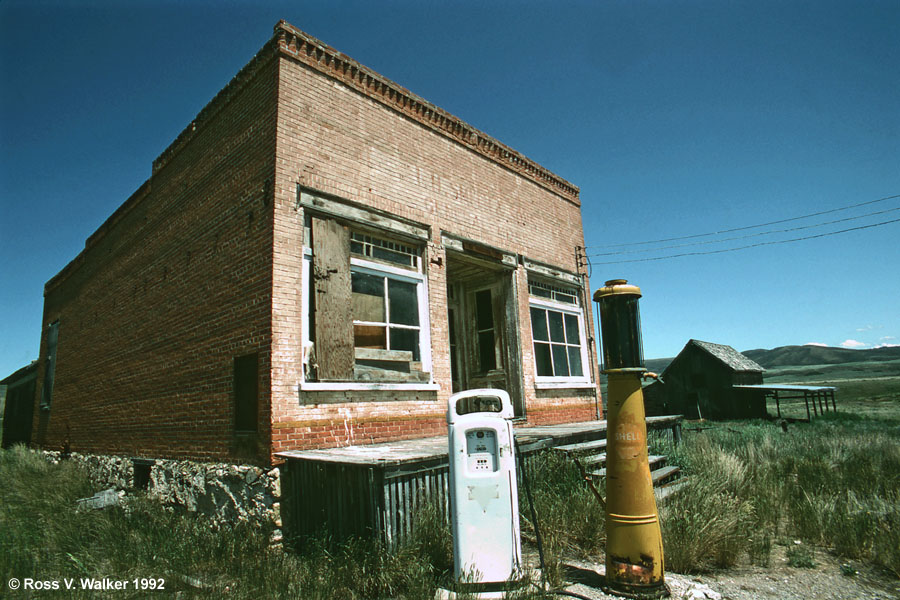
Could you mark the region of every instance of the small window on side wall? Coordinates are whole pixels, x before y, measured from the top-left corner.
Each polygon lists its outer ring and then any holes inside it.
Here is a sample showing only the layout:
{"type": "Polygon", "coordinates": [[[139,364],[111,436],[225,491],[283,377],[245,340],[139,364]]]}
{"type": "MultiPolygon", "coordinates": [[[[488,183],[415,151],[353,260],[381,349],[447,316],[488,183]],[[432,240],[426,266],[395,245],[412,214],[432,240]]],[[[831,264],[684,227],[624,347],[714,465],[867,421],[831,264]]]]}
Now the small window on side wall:
{"type": "Polygon", "coordinates": [[[235,408],[234,413],[234,427],[236,432],[256,432],[258,428],[258,395],[259,391],[258,376],[258,352],[233,358],[233,384],[235,408]]]}

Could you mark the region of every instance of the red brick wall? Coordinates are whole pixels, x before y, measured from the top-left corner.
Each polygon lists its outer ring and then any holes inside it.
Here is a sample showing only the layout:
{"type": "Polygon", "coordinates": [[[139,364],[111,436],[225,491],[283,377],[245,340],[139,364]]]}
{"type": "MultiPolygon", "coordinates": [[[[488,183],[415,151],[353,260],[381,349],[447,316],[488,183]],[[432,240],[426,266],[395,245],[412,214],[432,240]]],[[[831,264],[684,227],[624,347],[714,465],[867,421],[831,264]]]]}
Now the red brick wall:
{"type": "MultiPolygon", "coordinates": [[[[424,125],[412,110],[406,112],[385,104],[383,92],[368,93],[346,78],[356,76],[352,68],[318,57],[319,64],[311,66],[305,50],[294,52],[294,39],[280,61],[278,132],[275,197],[272,388],[274,451],[444,433],[444,417],[450,378],[448,348],[445,255],[441,235],[443,231],[575,272],[575,247],[584,245],[578,196],[557,192],[424,125]],[[434,379],[442,388],[437,392],[297,392],[301,376],[301,283],[303,210],[297,210],[297,184],[431,226],[431,240],[426,251],[434,379]]],[[[528,422],[553,423],[594,419],[600,403],[597,390],[548,392],[535,390],[526,273],[520,266],[516,276],[528,422]]],[[[594,335],[589,302],[585,308],[588,336],[594,335]]],[[[597,358],[592,345],[590,358],[597,358]]]]}
{"type": "MultiPolygon", "coordinates": [[[[293,28],[277,26],[276,35],[155,162],[152,176],[89,240],[84,251],[46,286],[44,327],[59,318],[59,341],[52,409],[36,412],[36,440],[50,448],[70,447],[73,451],[147,456],[246,460],[234,449],[232,359],[256,351],[260,358],[259,460],[267,461],[280,450],[372,442],[444,434],[449,381],[445,232],[575,272],[574,247],[584,244],[577,188],[436,108],[370,79],[363,86],[353,63],[330,60],[323,48],[302,50],[286,36],[293,28]],[[434,378],[440,390],[300,392],[302,356],[301,308],[303,212],[297,205],[297,184],[427,225],[431,232],[425,259],[434,378]]],[[[599,400],[596,390],[538,390],[534,384],[526,272],[520,265],[515,275],[528,423],[556,423],[594,418],[599,400]]],[[[590,305],[585,307],[587,331],[592,336],[590,305]]]]}
{"type": "Polygon", "coordinates": [[[270,47],[240,73],[155,162],[152,177],[89,239],[85,250],[45,287],[44,326],[59,318],[59,344],[51,411],[36,411],[37,441],[52,450],[68,444],[73,451],[161,457],[233,458],[233,422],[232,357],[259,351],[260,373],[259,458],[268,460],[272,261],[272,184],[274,173],[276,66],[270,47]]]}

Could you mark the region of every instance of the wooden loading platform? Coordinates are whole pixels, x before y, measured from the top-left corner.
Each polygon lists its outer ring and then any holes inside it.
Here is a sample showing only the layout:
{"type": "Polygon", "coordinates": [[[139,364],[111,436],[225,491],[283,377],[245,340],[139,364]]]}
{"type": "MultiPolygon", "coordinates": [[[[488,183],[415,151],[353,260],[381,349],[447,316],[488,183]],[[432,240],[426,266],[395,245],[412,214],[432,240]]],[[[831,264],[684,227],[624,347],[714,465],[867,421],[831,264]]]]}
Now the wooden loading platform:
{"type": "MultiPolygon", "coordinates": [[[[447,436],[384,443],[278,453],[285,463],[282,473],[282,512],[285,534],[290,537],[324,535],[336,540],[358,537],[377,537],[393,547],[410,533],[415,512],[426,502],[437,501],[447,515],[449,477],[447,436]]],[[[528,456],[543,450],[581,444],[605,445],[607,422],[603,420],[547,426],[523,427],[515,430],[516,445],[526,461],[528,456]]],[[[647,431],[657,431],[677,442],[681,439],[681,415],[647,417],[647,431]]],[[[677,470],[661,478],[667,481],[677,476],[677,470]]]]}

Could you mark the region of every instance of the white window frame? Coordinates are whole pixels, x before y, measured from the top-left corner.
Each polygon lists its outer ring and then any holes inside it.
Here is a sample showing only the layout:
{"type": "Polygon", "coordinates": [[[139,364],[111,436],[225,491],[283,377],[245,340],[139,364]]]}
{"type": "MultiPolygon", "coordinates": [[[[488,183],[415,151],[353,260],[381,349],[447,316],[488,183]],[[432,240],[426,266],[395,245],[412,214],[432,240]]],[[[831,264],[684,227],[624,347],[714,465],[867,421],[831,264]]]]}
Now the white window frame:
{"type": "MultiPolygon", "coordinates": [[[[573,289],[577,304],[562,303],[529,294],[529,321],[531,307],[545,310],[549,310],[578,317],[580,348],[580,354],[582,365],[582,376],[539,376],[538,372],[536,344],[534,337],[534,323],[531,324],[529,333],[531,337],[535,387],[542,389],[564,388],[568,389],[577,388],[592,388],[596,386],[591,380],[591,367],[588,356],[588,340],[586,335],[585,318],[578,291],[573,289]]],[[[543,343],[554,344],[548,341],[543,343]]]]}
{"type": "Polygon", "coordinates": [[[304,366],[301,370],[300,391],[394,390],[401,391],[436,391],[441,388],[434,381],[430,334],[430,313],[428,304],[427,279],[421,267],[424,261],[419,257],[417,270],[395,266],[385,262],[370,260],[351,254],[351,272],[357,271],[400,280],[416,284],[417,299],[419,310],[419,346],[422,369],[429,374],[429,383],[383,382],[318,382],[306,380],[305,359],[305,349],[310,346],[310,313],[309,296],[312,256],[312,249],[304,244],[303,253],[301,307],[302,311],[302,340],[304,351],[304,366]]]}

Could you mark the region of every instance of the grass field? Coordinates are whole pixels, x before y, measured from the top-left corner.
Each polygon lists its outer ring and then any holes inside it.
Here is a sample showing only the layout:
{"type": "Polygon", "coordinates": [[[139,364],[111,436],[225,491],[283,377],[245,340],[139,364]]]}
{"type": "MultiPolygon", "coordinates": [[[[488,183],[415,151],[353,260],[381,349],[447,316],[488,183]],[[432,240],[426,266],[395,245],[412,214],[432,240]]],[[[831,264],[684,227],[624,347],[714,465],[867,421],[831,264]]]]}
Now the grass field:
{"type": "MultiPolygon", "coordinates": [[[[837,384],[839,411],[806,423],[791,423],[787,430],[767,421],[688,424],[683,443],[674,448],[668,440],[653,439],[651,452],[666,454],[685,471],[687,484],[660,505],[667,570],[693,574],[747,563],[767,565],[774,546],[798,539],[844,558],[877,566],[892,577],[900,577],[900,373],[876,369],[858,371],[853,368],[784,369],[775,375],[791,382],[837,384]]],[[[74,463],[49,464],[32,451],[17,447],[0,453],[0,597],[35,598],[36,591],[11,592],[5,585],[12,578],[62,582],[66,579],[164,580],[166,593],[181,592],[184,598],[288,598],[352,600],[419,600],[432,597],[435,587],[448,585],[452,566],[450,531],[433,507],[418,515],[414,536],[394,553],[371,542],[332,544],[323,539],[291,552],[270,548],[266,534],[242,524],[215,529],[205,519],[165,508],[136,493],[120,506],[95,512],[76,509],[75,500],[97,492],[74,463]]],[[[573,465],[553,452],[532,463],[532,488],[547,555],[547,575],[552,584],[562,583],[562,559],[573,555],[602,562],[605,539],[604,516],[573,465]]],[[[41,592],[40,596],[74,598],[127,598],[147,595],[131,587],[131,592],[65,590],[41,592]]],[[[519,498],[524,539],[535,540],[534,524],[525,497],[519,498]]],[[[543,597],[534,589],[521,593],[521,599],[543,597]]],[[[800,566],[805,560],[795,551],[790,559],[800,566]]]]}
{"type": "MultiPolygon", "coordinates": [[[[767,370],[765,374],[765,383],[772,383],[815,385],[836,387],[836,400],[839,412],[856,413],[884,419],[900,419],[900,361],[883,361],[826,365],[789,367],[767,370]]],[[[782,402],[782,413],[785,415],[805,418],[806,412],[805,405],[802,400],[782,402]]],[[[775,403],[770,401],[769,413],[775,415],[775,403]]]]}

